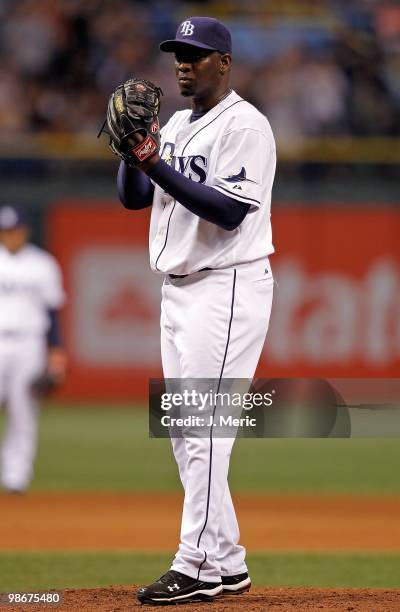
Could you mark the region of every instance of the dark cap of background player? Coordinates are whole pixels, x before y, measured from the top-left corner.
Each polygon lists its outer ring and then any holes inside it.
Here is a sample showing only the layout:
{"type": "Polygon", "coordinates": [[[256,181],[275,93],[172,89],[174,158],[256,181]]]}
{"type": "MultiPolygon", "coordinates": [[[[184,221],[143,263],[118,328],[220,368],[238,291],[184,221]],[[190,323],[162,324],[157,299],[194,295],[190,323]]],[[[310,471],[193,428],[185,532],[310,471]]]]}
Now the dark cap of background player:
{"type": "Polygon", "coordinates": [[[5,204],[0,207],[0,230],[11,230],[16,228],[20,226],[28,226],[28,219],[25,211],[19,207],[12,204],[5,204]]]}
{"type": "Polygon", "coordinates": [[[176,52],[187,46],[197,47],[203,49],[207,49],[211,51],[217,51],[224,54],[232,54],[232,46],[231,35],[228,29],[220,22],[214,18],[204,17],[190,17],[182,22],[178,27],[175,38],[176,39],[163,41],[160,45],[160,50],[166,52],[176,52]]]}

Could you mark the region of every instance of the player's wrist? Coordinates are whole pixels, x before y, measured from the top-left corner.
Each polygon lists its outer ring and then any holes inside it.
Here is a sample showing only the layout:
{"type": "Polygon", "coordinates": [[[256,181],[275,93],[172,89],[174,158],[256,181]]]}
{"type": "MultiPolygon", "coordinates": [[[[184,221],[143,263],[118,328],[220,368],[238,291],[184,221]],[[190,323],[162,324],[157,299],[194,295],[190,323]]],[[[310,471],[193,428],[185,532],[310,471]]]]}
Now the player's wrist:
{"type": "Polygon", "coordinates": [[[67,367],[67,356],[65,350],[62,346],[48,346],[47,363],[47,369],[48,373],[55,377],[61,382],[65,379],[67,367]]]}
{"type": "Polygon", "coordinates": [[[156,166],[161,159],[158,153],[159,152],[155,153],[155,154],[139,164],[138,163],[138,168],[147,174],[156,166]]]}

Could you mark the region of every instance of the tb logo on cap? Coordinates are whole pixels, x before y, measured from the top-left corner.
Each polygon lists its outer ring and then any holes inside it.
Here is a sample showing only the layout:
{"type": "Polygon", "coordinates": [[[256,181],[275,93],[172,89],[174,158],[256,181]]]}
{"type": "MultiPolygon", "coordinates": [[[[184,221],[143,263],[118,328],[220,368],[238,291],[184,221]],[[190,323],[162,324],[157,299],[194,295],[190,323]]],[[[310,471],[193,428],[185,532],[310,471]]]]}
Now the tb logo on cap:
{"type": "Polygon", "coordinates": [[[190,36],[193,34],[194,30],[194,25],[188,20],[186,21],[184,21],[181,26],[180,33],[184,35],[182,36],[190,36]]]}

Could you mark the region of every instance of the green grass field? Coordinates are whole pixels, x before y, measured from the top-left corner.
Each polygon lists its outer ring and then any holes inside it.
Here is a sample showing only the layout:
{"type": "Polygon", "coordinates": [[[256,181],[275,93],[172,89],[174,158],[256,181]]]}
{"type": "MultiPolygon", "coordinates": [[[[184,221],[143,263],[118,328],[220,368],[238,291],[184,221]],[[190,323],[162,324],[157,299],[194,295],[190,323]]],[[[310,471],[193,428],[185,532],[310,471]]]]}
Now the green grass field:
{"type": "MultiPolygon", "coordinates": [[[[172,491],[180,488],[175,464],[168,440],[148,439],[147,411],[118,406],[48,406],[43,411],[41,421],[40,446],[32,490],[49,491],[172,491]]],[[[234,491],[263,494],[272,493],[338,493],[358,495],[400,495],[398,468],[400,464],[400,444],[398,439],[288,439],[244,440],[236,441],[231,464],[230,482],[234,491]]],[[[122,552],[77,553],[57,552],[4,552],[0,552],[0,590],[88,587],[116,584],[144,583],[164,572],[172,555],[122,552]]],[[[278,554],[266,552],[249,555],[249,564],[255,585],[271,585],[351,587],[400,587],[400,555],[380,554],[326,554],[296,553],[278,554]]],[[[0,432],[4,424],[4,417],[0,414],[0,432]]]]}
{"type": "MultiPolygon", "coordinates": [[[[91,553],[30,553],[1,553],[0,558],[0,592],[15,590],[78,588],[124,584],[144,584],[163,574],[169,566],[173,555],[162,553],[158,554],[117,552],[91,553]]],[[[331,555],[299,553],[281,554],[258,554],[248,554],[248,562],[254,586],[279,586],[350,587],[359,588],[367,586],[371,587],[400,588],[399,574],[400,555],[371,555],[355,554],[331,555]]]]}
{"type": "MultiPolygon", "coordinates": [[[[148,435],[148,416],[146,410],[115,407],[111,409],[90,408],[83,406],[47,407],[43,412],[41,422],[41,439],[33,489],[54,490],[166,491],[181,489],[169,441],[165,439],[150,439],[148,435]]],[[[397,468],[400,464],[400,439],[240,439],[236,441],[231,461],[230,480],[233,490],[257,493],[307,493],[400,494],[400,481],[397,468]]]]}

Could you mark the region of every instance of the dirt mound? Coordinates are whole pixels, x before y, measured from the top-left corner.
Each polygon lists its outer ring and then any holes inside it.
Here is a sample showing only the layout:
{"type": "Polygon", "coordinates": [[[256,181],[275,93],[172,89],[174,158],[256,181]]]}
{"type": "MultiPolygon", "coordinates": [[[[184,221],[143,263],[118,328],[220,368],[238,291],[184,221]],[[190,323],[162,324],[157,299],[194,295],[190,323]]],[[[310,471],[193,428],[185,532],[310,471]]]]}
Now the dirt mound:
{"type": "MultiPolygon", "coordinates": [[[[203,603],[181,604],[172,608],[174,610],[193,612],[231,612],[241,609],[247,612],[255,612],[269,610],[275,610],[279,612],[294,611],[321,612],[393,612],[400,609],[400,590],[376,589],[323,589],[301,588],[282,588],[253,589],[247,594],[232,596],[222,596],[210,603],[203,603]]],[[[54,610],[62,612],[100,611],[105,612],[126,612],[134,610],[159,610],[164,608],[159,606],[141,606],[136,599],[136,587],[126,587],[116,586],[110,588],[71,590],[64,591],[64,603],[60,606],[54,606],[54,610]]],[[[49,612],[49,606],[42,607],[30,605],[28,609],[32,612],[49,612]]],[[[7,606],[7,612],[21,612],[22,608],[7,606]]]]}

